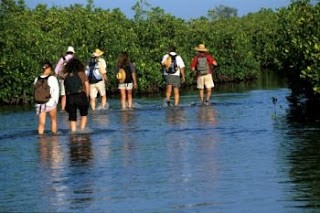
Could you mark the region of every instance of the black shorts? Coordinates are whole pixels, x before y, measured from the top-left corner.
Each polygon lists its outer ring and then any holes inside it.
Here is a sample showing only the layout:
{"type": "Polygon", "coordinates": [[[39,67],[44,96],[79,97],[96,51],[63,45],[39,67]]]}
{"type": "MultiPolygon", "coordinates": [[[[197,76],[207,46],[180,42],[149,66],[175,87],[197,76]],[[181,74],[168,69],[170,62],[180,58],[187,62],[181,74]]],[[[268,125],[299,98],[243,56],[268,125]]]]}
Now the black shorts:
{"type": "Polygon", "coordinates": [[[79,109],[81,117],[82,116],[86,116],[88,115],[89,103],[86,93],[82,92],[83,93],[68,95],[66,97],[66,110],[69,114],[69,121],[76,121],[77,119],[77,109],[79,109]]]}

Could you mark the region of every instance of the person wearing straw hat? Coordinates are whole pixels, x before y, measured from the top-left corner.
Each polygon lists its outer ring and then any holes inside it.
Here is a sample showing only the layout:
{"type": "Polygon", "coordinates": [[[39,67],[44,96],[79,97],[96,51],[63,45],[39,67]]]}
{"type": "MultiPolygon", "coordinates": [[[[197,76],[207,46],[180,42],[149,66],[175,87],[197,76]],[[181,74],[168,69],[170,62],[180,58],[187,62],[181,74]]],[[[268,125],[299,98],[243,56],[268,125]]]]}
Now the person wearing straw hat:
{"type": "Polygon", "coordinates": [[[61,110],[63,111],[65,110],[66,102],[66,97],[64,85],[63,79],[65,78],[65,72],[64,68],[67,62],[74,57],[76,52],[72,46],[69,46],[67,49],[66,54],[60,57],[60,58],[55,67],[55,75],[58,77],[60,86],[61,105],[61,110]]]}
{"type": "Polygon", "coordinates": [[[165,79],[166,85],[166,96],[165,100],[168,107],[169,106],[171,105],[170,99],[172,91],[173,89],[174,95],[174,106],[178,106],[179,105],[180,95],[180,91],[181,83],[185,83],[185,65],[183,60],[180,55],[179,56],[176,52],[176,48],[174,46],[170,46],[172,47],[169,47],[169,53],[165,54],[162,58],[162,59],[161,63],[164,68],[164,70],[163,74],[165,79]]]}
{"type": "Polygon", "coordinates": [[[128,109],[132,109],[133,105],[132,104],[133,101],[132,94],[133,89],[137,89],[138,88],[137,81],[136,72],[134,67],[132,63],[131,63],[127,52],[121,52],[118,57],[117,64],[117,71],[116,78],[119,84],[118,83],[118,88],[120,92],[121,103],[121,107],[124,111],[128,105],[128,109]]]}
{"type": "Polygon", "coordinates": [[[193,59],[191,63],[191,67],[192,71],[196,72],[197,80],[197,87],[199,90],[199,94],[200,100],[203,105],[210,105],[210,100],[211,96],[214,86],[214,84],[212,76],[213,72],[213,68],[218,65],[215,59],[212,55],[207,52],[210,51],[206,48],[204,44],[199,44],[195,49],[198,53],[193,59]],[[204,94],[204,90],[206,87],[206,95],[204,94]]]}
{"type": "Polygon", "coordinates": [[[97,49],[92,53],[91,57],[92,57],[88,64],[86,68],[86,74],[88,77],[90,85],[90,105],[92,110],[96,110],[96,100],[98,93],[100,94],[101,98],[101,109],[108,109],[107,97],[106,96],[107,72],[107,68],[105,59],[101,56],[105,53],[99,49],[97,49]]]}

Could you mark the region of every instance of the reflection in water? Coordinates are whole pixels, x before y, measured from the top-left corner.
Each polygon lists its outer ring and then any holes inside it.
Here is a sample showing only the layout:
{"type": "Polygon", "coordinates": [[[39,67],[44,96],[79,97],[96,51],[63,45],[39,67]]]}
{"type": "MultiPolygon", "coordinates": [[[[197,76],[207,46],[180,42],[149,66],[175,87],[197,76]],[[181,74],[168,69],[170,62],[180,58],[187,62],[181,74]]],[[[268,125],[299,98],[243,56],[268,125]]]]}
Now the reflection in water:
{"type": "Polygon", "coordinates": [[[104,127],[109,125],[110,123],[109,117],[110,115],[104,110],[95,110],[97,111],[93,111],[91,115],[91,122],[93,122],[99,124],[99,127],[104,127]]]}
{"type": "Polygon", "coordinates": [[[71,205],[76,209],[80,209],[88,207],[93,200],[93,195],[94,191],[93,190],[94,178],[91,173],[92,171],[91,166],[92,168],[93,154],[91,145],[90,134],[71,134],[69,138],[70,142],[69,143],[69,147],[70,159],[71,169],[70,167],[71,172],[70,176],[74,179],[72,184],[70,184],[72,195],[70,201],[71,205]]]}
{"type": "MultiPolygon", "coordinates": [[[[62,152],[58,139],[58,136],[51,136],[41,135],[40,134],[38,143],[39,145],[40,157],[41,163],[42,165],[52,169],[58,169],[61,165],[63,159],[62,152]]],[[[57,170],[52,170],[55,171],[57,170]]]]}
{"type": "Polygon", "coordinates": [[[178,125],[185,124],[186,122],[186,118],[187,118],[185,113],[185,109],[177,107],[171,107],[166,109],[166,119],[168,123],[174,125],[178,125]]]}
{"type": "Polygon", "coordinates": [[[48,184],[43,185],[50,188],[43,190],[47,193],[51,193],[49,194],[50,200],[48,201],[51,205],[49,206],[64,206],[66,201],[67,193],[66,195],[67,186],[65,183],[66,176],[65,178],[64,158],[63,153],[58,136],[50,135],[48,136],[44,135],[40,135],[38,142],[39,148],[40,162],[43,168],[48,171],[47,174],[49,175],[48,180],[48,184]]]}
{"type": "Polygon", "coordinates": [[[214,108],[210,106],[202,106],[199,108],[198,115],[198,122],[201,124],[209,124],[216,125],[216,112],[214,108]]]}
{"type": "Polygon", "coordinates": [[[284,144],[286,156],[290,167],[289,171],[290,182],[294,183],[293,194],[291,194],[291,199],[296,202],[300,202],[299,206],[307,208],[319,208],[320,206],[319,199],[320,201],[320,146],[319,131],[319,127],[316,125],[309,126],[305,124],[296,124],[296,126],[292,126],[287,134],[287,139],[285,144],[284,144]]]}
{"type": "Polygon", "coordinates": [[[122,142],[122,148],[121,146],[123,157],[123,162],[125,166],[128,166],[134,163],[134,151],[136,148],[136,142],[137,142],[135,137],[136,133],[135,131],[136,129],[136,125],[137,119],[136,112],[131,110],[124,110],[126,111],[121,111],[121,117],[120,121],[122,125],[122,128],[120,138],[122,142]]]}
{"type": "Polygon", "coordinates": [[[167,123],[177,126],[186,123],[186,128],[179,129],[174,128],[167,132],[165,141],[167,148],[166,150],[168,159],[166,159],[168,171],[169,183],[169,187],[173,187],[177,189],[171,192],[174,194],[172,196],[178,199],[187,199],[191,192],[194,197],[202,197],[202,200],[207,200],[198,203],[195,200],[189,203],[187,202],[180,206],[174,206],[178,209],[183,209],[195,205],[203,205],[203,203],[210,202],[211,196],[214,191],[218,174],[217,164],[215,156],[217,140],[217,134],[214,130],[208,133],[199,129],[198,125],[203,123],[212,125],[215,124],[215,110],[211,107],[202,107],[198,108],[195,108],[199,122],[189,123],[186,117],[194,115],[186,115],[185,110],[168,110],[166,116],[167,123]]]}
{"type": "Polygon", "coordinates": [[[120,112],[121,116],[121,124],[122,124],[126,127],[133,128],[131,127],[135,127],[134,124],[135,124],[137,119],[136,114],[136,112],[132,110],[124,110],[120,112]]]}
{"type": "Polygon", "coordinates": [[[88,134],[78,134],[80,135],[75,134],[71,134],[70,137],[70,141],[69,145],[70,151],[70,156],[71,164],[77,165],[81,166],[90,165],[93,157],[93,155],[91,147],[90,135],[88,134]]]}

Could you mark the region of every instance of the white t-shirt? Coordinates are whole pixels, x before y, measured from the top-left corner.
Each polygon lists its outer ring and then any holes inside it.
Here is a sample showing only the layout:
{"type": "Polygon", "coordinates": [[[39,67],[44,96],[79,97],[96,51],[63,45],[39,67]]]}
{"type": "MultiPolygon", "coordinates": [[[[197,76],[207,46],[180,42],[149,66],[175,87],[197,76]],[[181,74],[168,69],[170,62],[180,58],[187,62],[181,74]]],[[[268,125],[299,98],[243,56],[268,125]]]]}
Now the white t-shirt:
{"type": "MultiPolygon", "coordinates": [[[[168,57],[170,57],[169,54],[174,56],[177,55],[176,57],[176,61],[178,68],[177,72],[173,73],[175,74],[170,74],[173,75],[180,76],[180,70],[181,68],[185,68],[185,65],[183,60],[179,54],[178,56],[176,52],[170,52],[170,53],[163,56],[161,63],[163,64],[167,58],[168,57]]],[[[165,70],[164,71],[164,75],[169,75],[165,70]]]]}

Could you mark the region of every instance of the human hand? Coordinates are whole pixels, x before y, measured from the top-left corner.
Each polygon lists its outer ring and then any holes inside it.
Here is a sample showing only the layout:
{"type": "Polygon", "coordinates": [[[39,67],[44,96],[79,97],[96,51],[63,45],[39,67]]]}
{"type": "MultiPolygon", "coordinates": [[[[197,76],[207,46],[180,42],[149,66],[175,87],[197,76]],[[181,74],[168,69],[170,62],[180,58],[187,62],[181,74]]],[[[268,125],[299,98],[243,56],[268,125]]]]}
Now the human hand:
{"type": "Polygon", "coordinates": [[[185,76],[182,76],[181,81],[181,83],[185,83],[185,76]]]}

